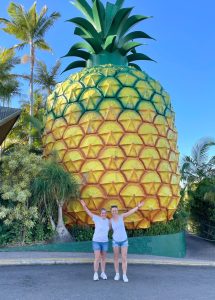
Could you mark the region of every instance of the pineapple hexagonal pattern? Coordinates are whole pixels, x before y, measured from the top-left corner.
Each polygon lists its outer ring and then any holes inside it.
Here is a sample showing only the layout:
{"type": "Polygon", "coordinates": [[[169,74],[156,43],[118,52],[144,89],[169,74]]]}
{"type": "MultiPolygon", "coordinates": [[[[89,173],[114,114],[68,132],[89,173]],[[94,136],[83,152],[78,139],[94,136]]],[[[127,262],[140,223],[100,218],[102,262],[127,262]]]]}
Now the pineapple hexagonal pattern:
{"type": "MultiPolygon", "coordinates": [[[[131,67],[105,65],[100,67],[86,68],[77,74],[70,76],[63,84],[58,84],[56,89],[49,98],[47,104],[47,120],[45,132],[43,139],[44,143],[44,152],[47,157],[54,150],[58,151],[59,161],[68,172],[72,172],[76,177],[80,185],[81,198],[85,200],[90,209],[95,212],[104,207],[109,211],[111,205],[117,204],[121,212],[136,206],[141,200],[145,199],[144,206],[126,221],[127,228],[148,228],[152,222],[171,220],[179,202],[179,183],[177,139],[177,134],[174,123],[174,115],[168,94],[164,91],[161,85],[146,74],[131,67]]],[[[78,201],[73,201],[64,208],[67,224],[74,224],[93,223],[86,214],[78,201]]]]}

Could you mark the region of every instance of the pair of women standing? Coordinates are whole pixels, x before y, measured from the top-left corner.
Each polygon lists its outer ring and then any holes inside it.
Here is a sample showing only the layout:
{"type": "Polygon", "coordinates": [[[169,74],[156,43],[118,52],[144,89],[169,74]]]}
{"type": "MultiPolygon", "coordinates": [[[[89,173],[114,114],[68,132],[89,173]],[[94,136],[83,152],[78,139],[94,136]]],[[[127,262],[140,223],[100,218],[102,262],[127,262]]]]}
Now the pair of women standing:
{"type": "Polygon", "coordinates": [[[99,271],[99,264],[101,261],[101,275],[100,275],[102,279],[107,279],[107,275],[105,273],[106,259],[106,255],[108,248],[108,233],[111,228],[113,229],[113,243],[114,261],[115,275],[114,280],[120,280],[119,267],[119,254],[121,249],[122,263],[123,281],[128,283],[127,272],[127,260],[128,240],[126,230],[125,231],[124,219],[132,214],[138,210],[144,203],[144,202],[139,203],[136,207],[123,214],[119,215],[117,206],[112,206],[111,209],[112,218],[109,220],[107,217],[107,211],[103,208],[101,211],[100,216],[93,214],[87,207],[84,201],[80,200],[82,205],[87,214],[91,217],[95,224],[95,229],[93,237],[93,248],[95,257],[94,264],[94,280],[99,280],[98,269],[99,271]]]}

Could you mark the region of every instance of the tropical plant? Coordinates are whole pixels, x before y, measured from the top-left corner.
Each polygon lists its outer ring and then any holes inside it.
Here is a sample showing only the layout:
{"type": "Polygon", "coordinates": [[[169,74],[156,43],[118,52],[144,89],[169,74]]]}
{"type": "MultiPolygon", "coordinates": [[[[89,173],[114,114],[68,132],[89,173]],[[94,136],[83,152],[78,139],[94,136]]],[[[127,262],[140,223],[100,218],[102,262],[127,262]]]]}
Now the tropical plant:
{"type": "MultiPolygon", "coordinates": [[[[141,15],[130,15],[133,8],[122,8],[124,0],[117,0],[115,4],[107,2],[106,8],[100,0],[94,0],[91,6],[86,0],[75,0],[74,5],[84,14],[85,18],[77,17],[68,20],[76,25],[75,34],[84,40],[73,45],[65,57],[79,57],[65,69],[70,70],[77,67],[83,67],[84,69],[68,78],[63,82],[58,84],[47,100],[47,115],[44,140],[45,155],[50,155],[53,151],[57,151],[59,155],[59,160],[69,172],[74,173],[81,186],[81,198],[86,200],[90,209],[98,212],[103,206],[109,210],[112,204],[117,204],[121,212],[138,205],[136,204],[145,198],[145,205],[130,218],[125,221],[128,228],[147,228],[154,222],[164,221],[172,219],[180,199],[178,160],[177,134],[174,122],[174,114],[168,94],[160,84],[144,72],[140,68],[134,61],[140,61],[151,60],[148,56],[135,50],[142,44],[135,39],[152,39],[145,32],[139,31],[130,32],[131,28],[141,21],[149,18],[141,15]]],[[[92,223],[77,200],[66,207],[67,223],[92,223]]]]}
{"type": "Polygon", "coordinates": [[[55,65],[49,70],[48,71],[47,65],[43,62],[38,60],[36,68],[35,81],[43,90],[46,90],[47,95],[50,95],[52,92],[54,88],[57,83],[56,79],[61,65],[60,61],[57,61],[55,65]]]}
{"type": "Polygon", "coordinates": [[[45,207],[47,215],[49,219],[53,229],[55,229],[57,234],[57,238],[61,241],[70,240],[71,237],[67,229],[64,224],[63,217],[63,206],[66,201],[77,198],[78,186],[73,176],[66,172],[53,158],[44,163],[43,167],[37,177],[34,181],[32,188],[34,196],[41,205],[45,207]],[[58,213],[57,224],[55,226],[54,219],[54,211],[57,206],[58,213]]]}
{"type": "Polygon", "coordinates": [[[17,80],[15,75],[11,73],[13,69],[16,65],[20,63],[20,59],[19,58],[15,56],[15,54],[14,50],[10,49],[0,49],[0,100],[3,104],[3,106],[5,105],[9,106],[10,100],[12,96],[19,94],[19,83],[17,80]]]}
{"type": "Polygon", "coordinates": [[[188,193],[190,210],[190,228],[194,233],[211,240],[215,240],[215,176],[211,177],[202,179],[199,183],[195,185],[195,188],[189,189],[188,193]]]}
{"type": "Polygon", "coordinates": [[[182,160],[181,169],[182,178],[184,186],[191,185],[189,184],[201,182],[204,178],[211,177],[215,175],[215,156],[209,157],[208,153],[211,147],[215,146],[215,140],[212,138],[201,138],[197,143],[192,149],[192,151],[191,156],[184,156],[182,160]]]}
{"type": "MultiPolygon", "coordinates": [[[[36,49],[51,51],[50,47],[44,39],[44,37],[49,28],[51,28],[56,20],[60,17],[60,14],[56,12],[53,13],[49,16],[47,16],[47,6],[44,6],[39,14],[37,13],[36,6],[36,2],[34,2],[30,9],[27,12],[22,5],[11,2],[8,8],[8,13],[11,19],[0,18],[0,23],[3,23],[5,26],[2,30],[7,33],[16,37],[16,38],[22,42],[18,44],[13,47],[14,48],[21,49],[28,45],[30,49],[30,115],[33,116],[34,92],[34,70],[36,55],[36,49]]],[[[32,141],[31,136],[30,138],[30,144],[32,141]]]]}
{"type": "Polygon", "coordinates": [[[6,226],[18,226],[19,230],[19,241],[24,243],[28,234],[28,232],[32,230],[36,224],[39,218],[38,210],[37,206],[32,203],[30,187],[33,180],[37,175],[41,168],[42,163],[42,159],[41,157],[29,152],[28,147],[19,146],[14,148],[10,155],[5,155],[2,159],[0,183],[1,204],[0,209],[0,218],[6,226]]]}
{"type": "Polygon", "coordinates": [[[44,122],[45,116],[45,112],[44,105],[43,96],[36,91],[34,93],[34,105],[33,109],[34,113],[34,117],[30,116],[30,107],[29,103],[23,103],[21,107],[22,111],[20,117],[10,132],[5,142],[4,153],[5,153],[16,145],[20,144],[24,145],[28,143],[28,138],[30,134],[33,138],[33,142],[31,146],[33,149],[37,149],[42,152],[42,137],[45,121],[44,122]]]}

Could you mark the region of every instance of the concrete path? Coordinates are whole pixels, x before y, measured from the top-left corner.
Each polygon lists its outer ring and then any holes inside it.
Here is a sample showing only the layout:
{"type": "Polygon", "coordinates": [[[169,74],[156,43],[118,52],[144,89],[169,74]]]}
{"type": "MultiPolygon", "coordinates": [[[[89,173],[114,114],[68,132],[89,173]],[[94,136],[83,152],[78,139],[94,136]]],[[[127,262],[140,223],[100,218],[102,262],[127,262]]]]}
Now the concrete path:
{"type": "Polygon", "coordinates": [[[92,277],[93,275],[92,264],[83,264],[79,265],[61,265],[43,266],[39,265],[35,266],[6,266],[0,268],[0,299],[5,300],[57,300],[61,299],[66,300],[94,300],[98,299],[103,300],[168,300],[215,300],[215,287],[214,283],[215,273],[215,268],[203,267],[197,268],[193,267],[142,265],[129,265],[128,272],[129,283],[124,283],[121,278],[118,282],[113,280],[114,274],[113,266],[108,264],[106,272],[109,280],[101,280],[93,282],[92,277]]]}

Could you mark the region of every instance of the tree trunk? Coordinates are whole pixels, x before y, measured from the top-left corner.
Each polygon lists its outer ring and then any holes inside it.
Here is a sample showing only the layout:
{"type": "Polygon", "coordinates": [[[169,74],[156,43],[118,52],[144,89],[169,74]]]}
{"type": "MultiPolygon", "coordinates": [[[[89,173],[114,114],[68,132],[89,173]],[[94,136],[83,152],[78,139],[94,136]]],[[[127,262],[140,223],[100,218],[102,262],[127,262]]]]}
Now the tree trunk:
{"type": "Polygon", "coordinates": [[[48,217],[53,231],[57,230],[56,229],[56,226],[51,213],[49,209],[48,210],[48,206],[46,200],[45,193],[43,197],[43,202],[45,206],[46,213],[48,217]]]}
{"type": "Polygon", "coordinates": [[[63,215],[62,206],[64,205],[58,204],[58,221],[56,229],[57,235],[57,240],[58,240],[62,242],[67,241],[71,241],[72,239],[72,238],[69,232],[65,226],[64,223],[63,219],[63,215]]]}
{"type": "MultiPolygon", "coordinates": [[[[34,86],[33,88],[34,80],[34,71],[35,55],[35,51],[33,41],[31,41],[30,44],[30,61],[31,65],[30,76],[30,116],[32,116],[33,118],[34,112],[33,110],[34,106],[34,86]]],[[[32,126],[30,123],[29,145],[32,145],[33,141],[33,137],[31,135],[31,130],[32,126]]]]}
{"type": "Polygon", "coordinates": [[[51,95],[52,91],[51,88],[49,88],[47,89],[48,95],[51,95]]]}
{"type": "Polygon", "coordinates": [[[49,218],[52,229],[54,232],[56,230],[56,226],[53,219],[51,215],[50,214],[49,218]]]}
{"type": "Polygon", "coordinates": [[[26,232],[26,228],[25,226],[22,232],[22,238],[21,245],[24,245],[25,243],[26,232]]]}

